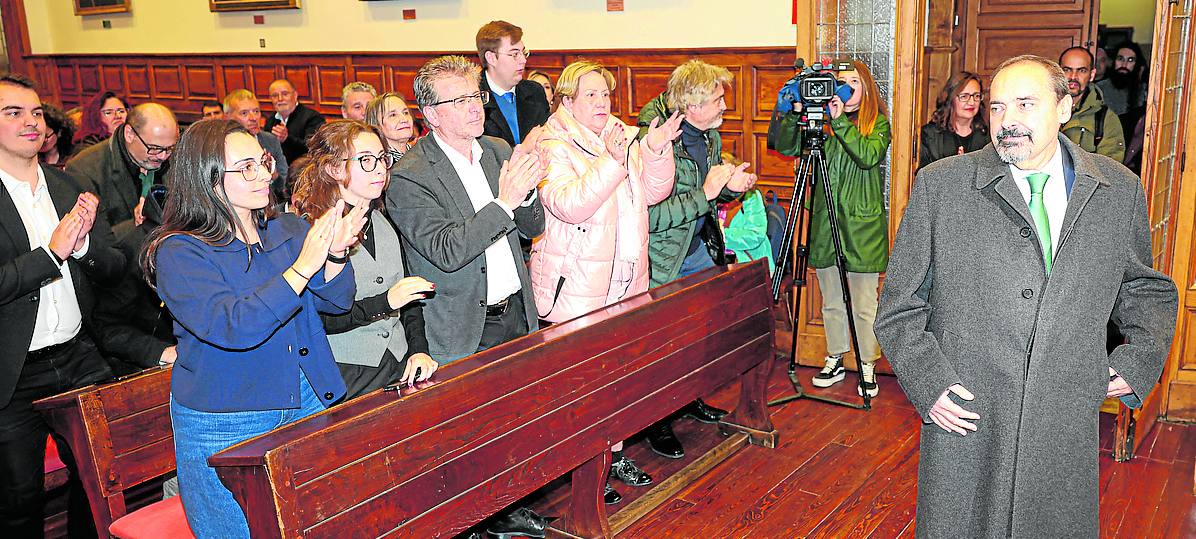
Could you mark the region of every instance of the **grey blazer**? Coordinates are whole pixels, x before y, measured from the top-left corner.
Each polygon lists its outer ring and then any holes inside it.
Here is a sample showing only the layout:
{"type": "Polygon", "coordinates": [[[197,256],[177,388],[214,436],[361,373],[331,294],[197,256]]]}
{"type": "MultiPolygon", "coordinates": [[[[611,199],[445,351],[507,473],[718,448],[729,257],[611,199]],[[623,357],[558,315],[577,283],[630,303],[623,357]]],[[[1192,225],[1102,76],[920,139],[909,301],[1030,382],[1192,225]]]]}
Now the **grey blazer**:
{"type": "MultiPolygon", "coordinates": [[[[532,238],[544,232],[544,209],[538,198],[531,205],[514,208],[514,221],[498,205],[491,203],[476,213],[462,182],[448,158],[432,137],[428,136],[419,140],[395,167],[386,194],[387,212],[399,230],[406,249],[410,274],[423,276],[437,285],[435,296],[426,301],[424,311],[426,332],[431,357],[454,360],[474,353],[479,345],[485,320],[486,298],[485,249],[505,235],[514,256],[522,288],[524,309],[529,331],[539,328],[528,274],[519,245],[519,234],[532,238]]],[[[483,150],[481,163],[492,190],[497,193],[500,167],[512,154],[510,146],[500,139],[482,135],[478,140],[483,150]]]]}

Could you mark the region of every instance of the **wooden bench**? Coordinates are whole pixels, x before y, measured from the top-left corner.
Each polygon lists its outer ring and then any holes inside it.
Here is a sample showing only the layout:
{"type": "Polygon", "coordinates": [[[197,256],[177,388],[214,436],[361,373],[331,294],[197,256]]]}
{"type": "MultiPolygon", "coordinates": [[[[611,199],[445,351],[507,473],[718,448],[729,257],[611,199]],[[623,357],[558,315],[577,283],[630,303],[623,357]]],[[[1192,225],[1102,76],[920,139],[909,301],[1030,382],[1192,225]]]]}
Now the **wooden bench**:
{"type": "MultiPolygon", "coordinates": [[[[97,531],[106,537],[109,532],[118,537],[185,537],[189,535],[180,499],[176,497],[150,504],[133,512],[128,494],[131,489],[175,470],[172,429],[169,411],[170,369],[151,369],[108,384],[89,386],[37,401],[33,404],[56,430],[65,436],[78,462],[79,475],[90,504],[97,531]]],[[[161,499],[159,486],[156,499],[161,499]]]]}
{"type": "MultiPolygon", "coordinates": [[[[693,464],[707,470],[748,443],[774,447],[776,438],[763,398],[774,355],[773,324],[767,266],[759,261],[730,268],[713,268],[604,309],[455,362],[438,372],[439,384],[407,396],[380,390],[218,453],[209,460],[244,509],[254,538],[309,537],[447,537],[470,527],[564,474],[572,473],[570,508],[562,520],[565,533],[586,537],[610,537],[685,484],[668,478],[608,521],[601,495],[611,456],[609,446],[631,436],[696,399],[734,381],[741,381],[739,404],[720,426],[730,438],[693,464]]],[[[673,477],[695,475],[684,470],[673,477]]]]}

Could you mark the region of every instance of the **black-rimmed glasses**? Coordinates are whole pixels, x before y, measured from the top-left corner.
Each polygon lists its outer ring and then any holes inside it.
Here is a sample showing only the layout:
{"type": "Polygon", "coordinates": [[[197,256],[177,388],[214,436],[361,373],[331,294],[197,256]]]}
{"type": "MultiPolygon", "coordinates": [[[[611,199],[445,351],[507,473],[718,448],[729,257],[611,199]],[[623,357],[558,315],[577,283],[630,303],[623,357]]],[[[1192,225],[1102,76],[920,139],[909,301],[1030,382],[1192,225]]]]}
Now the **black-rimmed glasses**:
{"type": "Polygon", "coordinates": [[[394,166],[395,160],[393,156],[387,153],[377,155],[366,154],[349,158],[343,159],[343,161],[356,161],[364,172],[372,172],[376,170],[379,163],[383,164],[384,170],[388,170],[394,166]]]}
{"type": "Polygon", "coordinates": [[[483,105],[489,103],[490,99],[490,93],[487,91],[479,91],[478,93],[466,95],[451,99],[444,100],[432,103],[428,106],[434,106],[451,103],[456,107],[461,107],[475,101],[483,105]]]}
{"type": "Polygon", "coordinates": [[[172,153],[175,149],[176,145],[166,147],[150,144],[146,142],[131,124],[126,124],[130,130],[146,149],[147,154],[150,156],[155,156],[172,153]]]}
{"type": "Polygon", "coordinates": [[[264,153],[259,160],[255,161],[251,159],[245,162],[240,168],[229,170],[224,170],[223,173],[240,173],[246,182],[250,182],[271,179],[275,169],[275,162],[272,156],[268,153],[264,153]],[[265,171],[264,176],[261,171],[265,171]]]}

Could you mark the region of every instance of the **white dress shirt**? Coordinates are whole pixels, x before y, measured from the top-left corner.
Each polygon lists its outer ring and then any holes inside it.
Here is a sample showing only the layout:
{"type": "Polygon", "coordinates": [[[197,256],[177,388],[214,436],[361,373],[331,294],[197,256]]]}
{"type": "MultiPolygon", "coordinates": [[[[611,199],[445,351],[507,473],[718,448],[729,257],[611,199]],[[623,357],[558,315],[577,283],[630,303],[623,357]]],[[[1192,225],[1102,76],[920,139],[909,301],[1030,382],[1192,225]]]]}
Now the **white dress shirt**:
{"type": "Polygon", "coordinates": [[[484,75],[486,78],[487,83],[493,95],[490,97],[495,98],[513,92],[515,88],[505,88],[498,84],[496,82],[493,78],[492,79],[487,71],[484,75]]]}
{"type": "MultiPolygon", "coordinates": [[[[434,131],[433,138],[449,159],[468,194],[475,213],[491,203],[497,204],[509,217],[514,218],[513,211],[497,198],[486,177],[481,165],[482,147],[475,139],[472,144],[471,159],[466,157],[442,140],[434,131]]],[[[487,247],[484,254],[485,258],[487,286],[486,302],[491,305],[497,304],[523,288],[517,270],[515,258],[506,235],[502,237],[487,247]]]]}
{"type": "MultiPolygon", "coordinates": [[[[59,268],[62,276],[41,287],[34,330],[29,348],[30,351],[65,342],[76,336],[81,328],[82,319],[81,310],[76,296],[70,271],[65,262],[59,268]]],[[[42,250],[51,260],[56,262],[48,247],[53,232],[60,220],[49,194],[43,170],[39,165],[37,169],[37,186],[32,192],[28,183],[19,180],[0,169],[0,178],[13,201],[24,225],[31,250],[42,250]]],[[[71,255],[76,259],[86,255],[89,244],[89,237],[82,249],[71,255]]]]}
{"type": "Polygon", "coordinates": [[[1061,236],[1063,223],[1067,207],[1068,197],[1063,163],[1062,146],[1056,143],[1053,158],[1040,170],[1023,170],[1010,163],[1009,168],[1012,175],[1028,206],[1031,194],[1027,176],[1032,173],[1040,172],[1047,173],[1049,177],[1043,189],[1043,200],[1046,210],[1051,237],[1052,253],[1056,253],[1061,236]]]}

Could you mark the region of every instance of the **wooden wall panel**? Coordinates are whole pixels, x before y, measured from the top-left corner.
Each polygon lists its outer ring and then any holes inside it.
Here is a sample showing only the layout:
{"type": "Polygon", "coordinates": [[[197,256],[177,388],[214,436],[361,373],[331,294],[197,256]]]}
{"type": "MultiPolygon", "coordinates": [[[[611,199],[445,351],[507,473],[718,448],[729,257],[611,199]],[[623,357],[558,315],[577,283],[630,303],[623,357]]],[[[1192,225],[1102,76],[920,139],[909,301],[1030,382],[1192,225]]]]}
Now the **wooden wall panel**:
{"type": "Polygon", "coordinates": [[[151,96],[151,90],[149,78],[148,69],[145,65],[132,65],[126,67],[126,76],[128,84],[128,88],[127,97],[132,100],[143,101],[148,100],[151,96]]]}
{"type": "MultiPolygon", "coordinates": [[[[186,88],[188,100],[199,101],[217,99],[217,85],[215,69],[214,65],[189,65],[184,67],[186,78],[186,88]]],[[[198,103],[190,103],[191,108],[200,108],[198,103]]]]}
{"type": "Polygon", "coordinates": [[[634,67],[629,69],[630,73],[629,85],[631,116],[638,116],[639,111],[643,106],[667,89],[667,81],[672,69],[668,67],[646,67],[638,68],[634,67]]]}
{"type": "Polygon", "coordinates": [[[83,95],[90,96],[100,93],[106,89],[101,84],[99,70],[99,65],[79,65],[79,70],[80,90],[83,95]]]}
{"type": "Polygon", "coordinates": [[[126,93],[126,85],[124,77],[124,72],[125,66],[117,65],[100,65],[101,81],[104,89],[112,91],[118,95],[124,96],[126,93]]]}
{"type": "Polygon", "coordinates": [[[349,81],[347,76],[346,69],[343,65],[315,65],[318,94],[315,100],[319,105],[328,107],[339,108],[342,101],[342,89],[349,81]]]}
{"type": "Polygon", "coordinates": [[[223,91],[219,97],[222,102],[222,97],[233,90],[242,89],[247,89],[252,88],[251,79],[248,68],[242,65],[233,65],[231,66],[221,66],[221,73],[223,80],[223,91]]]}
{"type": "Polygon", "coordinates": [[[278,78],[277,68],[273,66],[256,65],[251,67],[252,75],[251,74],[252,87],[251,89],[261,102],[270,103],[269,92],[269,84],[278,78]]]}
{"type": "Polygon", "coordinates": [[[290,81],[295,88],[299,96],[299,101],[308,104],[314,103],[315,90],[314,92],[313,83],[314,77],[312,73],[313,67],[309,65],[304,66],[300,65],[288,65],[283,67],[283,77],[290,81]]]}
{"type": "Polygon", "coordinates": [[[391,91],[385,83],[386,79],[383,66],[379,65],[352,65],[351,70],[353,80],[368,83],[381,93],[391,91]]]}
{"type": "Polygon", "coordinates": [[[180,68],[174,65],[154,65],[151,70],[152,76],[152,88],[154,92],[154,97],[158,99],[184,99],[184,93],[183,80],[180,68]]]}
{"type": "Polygon", "coordinates": [[[76,66],[72,65],[60,65],[56,67],[58,83],[61,93],[77,94],[79,90],[79,76],[76,66]]]}
{"type": "Polygon", "coordinates": [[[754,90],[752,112],[753,120],[768,122],[775,107],[779,88],[790,78],[795,74],[791,66],[782,66],[778,67],[752,67],[752,79],[748,86],[754,90]]]}

